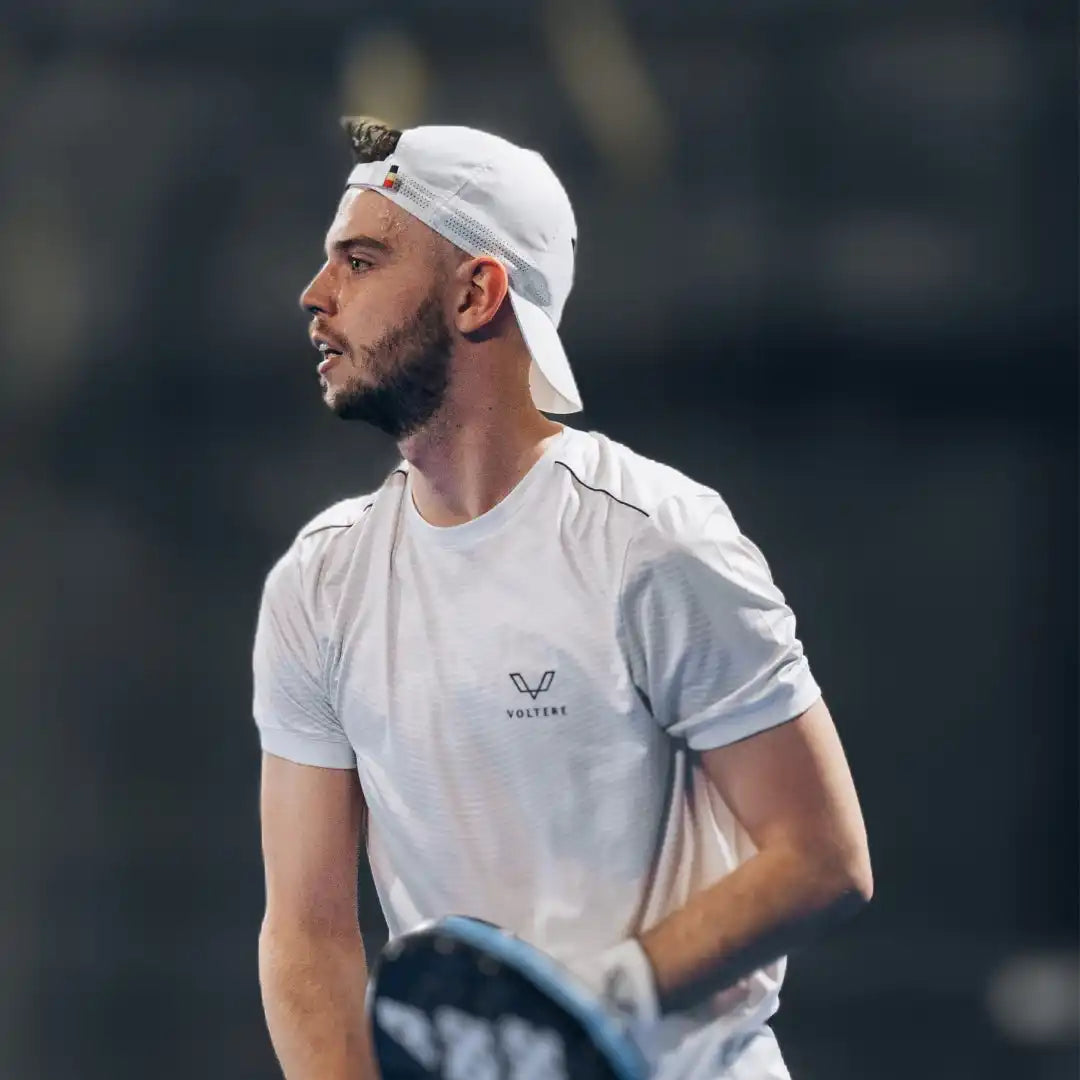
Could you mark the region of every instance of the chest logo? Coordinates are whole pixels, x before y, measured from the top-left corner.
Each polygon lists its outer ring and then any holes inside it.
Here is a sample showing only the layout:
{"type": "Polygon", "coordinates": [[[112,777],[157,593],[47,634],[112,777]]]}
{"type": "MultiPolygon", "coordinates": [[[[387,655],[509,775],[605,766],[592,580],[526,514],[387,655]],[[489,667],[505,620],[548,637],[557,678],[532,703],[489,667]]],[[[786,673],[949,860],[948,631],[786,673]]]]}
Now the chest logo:
{"type": "Polygon", "coordinates": [[[554,671],[549,670],[544,672],[536,687],[530,687],[528,683],[520,673],[511,673],[510,677],[519,692],[529,694],[534,701],[540,694],[548,690],[551,686],[555,675],[554,671]]]}

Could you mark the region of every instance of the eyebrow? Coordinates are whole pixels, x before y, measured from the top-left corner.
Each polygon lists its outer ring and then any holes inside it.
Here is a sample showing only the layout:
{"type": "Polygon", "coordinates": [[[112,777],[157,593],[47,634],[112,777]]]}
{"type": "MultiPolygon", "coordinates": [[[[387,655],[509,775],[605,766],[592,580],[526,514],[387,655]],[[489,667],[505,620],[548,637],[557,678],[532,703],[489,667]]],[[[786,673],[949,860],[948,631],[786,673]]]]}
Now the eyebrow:
{"type": "Polygon", "coordinates": [[[386,253],[390,251],[389,245],[382,241],[373,237],[365,235],[359,235],[334,242],[331,246],[331,251],[340,254],[344,254],[353,249],[362,248],[381,253],[386,253]]]}

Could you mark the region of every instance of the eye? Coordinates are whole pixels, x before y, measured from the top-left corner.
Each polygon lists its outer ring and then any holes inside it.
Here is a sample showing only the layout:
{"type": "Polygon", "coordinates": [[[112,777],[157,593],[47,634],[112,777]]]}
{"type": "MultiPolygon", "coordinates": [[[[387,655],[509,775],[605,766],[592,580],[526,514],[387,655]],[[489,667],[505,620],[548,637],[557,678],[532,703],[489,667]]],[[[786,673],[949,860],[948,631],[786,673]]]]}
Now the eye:
{"type": "Polygon", "coordinates": [[[363,258],[356,256],[350,256],[348,260],[350,267],[353,271],[358,272],[368,269],[372,266],[371,262],[363,258]]]}

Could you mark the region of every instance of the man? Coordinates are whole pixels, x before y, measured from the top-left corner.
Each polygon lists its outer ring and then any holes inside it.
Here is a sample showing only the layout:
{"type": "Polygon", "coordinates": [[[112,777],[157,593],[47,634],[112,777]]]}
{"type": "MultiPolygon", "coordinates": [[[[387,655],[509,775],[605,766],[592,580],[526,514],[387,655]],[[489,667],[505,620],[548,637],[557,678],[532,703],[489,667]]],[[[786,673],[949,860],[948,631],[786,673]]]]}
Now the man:
{"type": "Polygon", "coordinates": [[[787,952],[871,897],[871,870],[860,808],[837,734],[795,634],[794,620],[757,549],[741,535],[719,494],[596,433],[566,428],[543,415],[578,411],[582,403],[556,328],[572,282],[576,227],[568,197],[540,155],[467,128],[422,127],[402,132],[357,120],[348,126],[357,162],[326,239],[326,261],[304,293],[325,403],[341,417],[371,422],[396,439],[403,461],[374,493],[335,505],[306,526],[266,580],[254,650],[255,712],[264,752],[261,807],[268,902],[260,939],[260,980],[271,1037],[288,1080],[355,1080],[375,1076],[363,1011],[366,969],[356,910],[357,846],[363,836],[391,936],[451,912],[494,922],[557,957],[649,1033],[656,1075],[667,1080],[761,1080],[788,1076],[770,1028],[787,952]]]}

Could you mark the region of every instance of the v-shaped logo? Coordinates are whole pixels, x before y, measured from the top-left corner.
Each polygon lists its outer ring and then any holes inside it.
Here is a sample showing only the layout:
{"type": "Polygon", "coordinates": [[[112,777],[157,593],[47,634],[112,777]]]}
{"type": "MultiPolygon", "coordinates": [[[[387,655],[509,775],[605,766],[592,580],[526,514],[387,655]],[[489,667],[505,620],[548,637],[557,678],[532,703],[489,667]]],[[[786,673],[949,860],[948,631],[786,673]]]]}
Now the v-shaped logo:
{"type": "Polygon", "coordinates": [[[529,686],[524,677],[519,673],[511,673],[510,677],[518,691],[529,694],[534,700],[542,693],[548,690],[552,684],[556,672],[552,670],[544,672],[538,685],[534,688],[529,686]]]}

